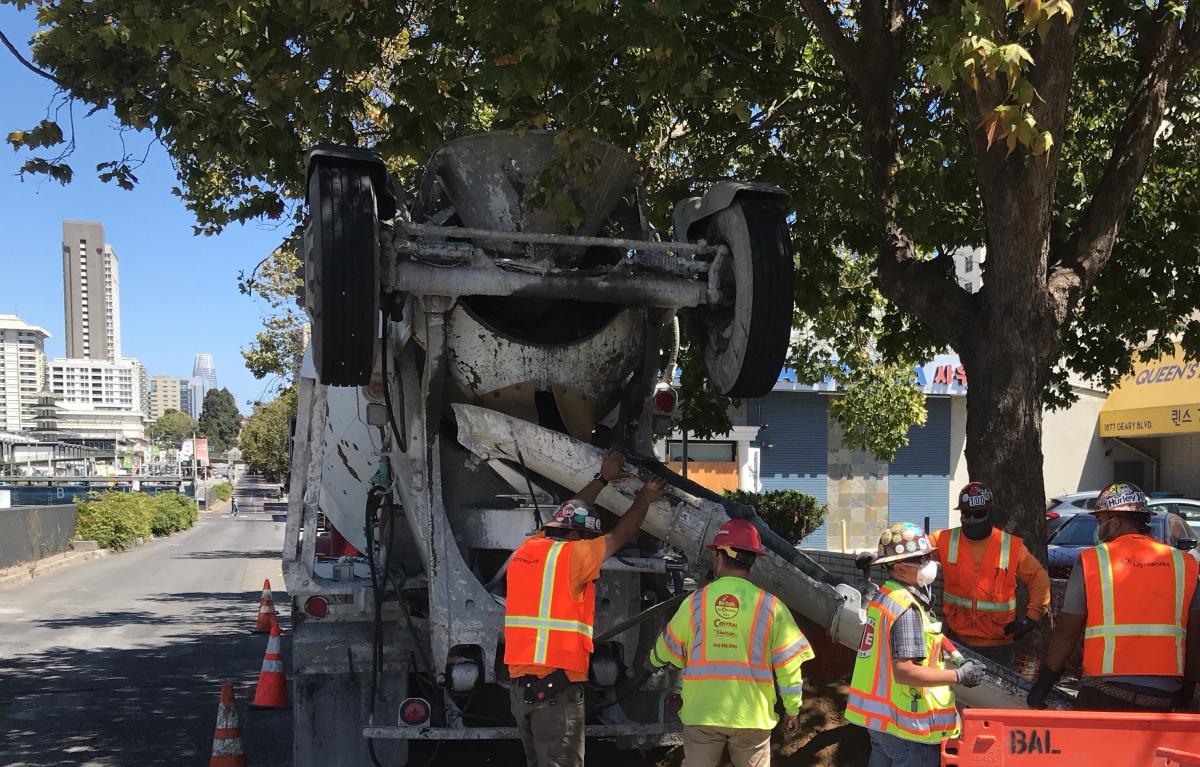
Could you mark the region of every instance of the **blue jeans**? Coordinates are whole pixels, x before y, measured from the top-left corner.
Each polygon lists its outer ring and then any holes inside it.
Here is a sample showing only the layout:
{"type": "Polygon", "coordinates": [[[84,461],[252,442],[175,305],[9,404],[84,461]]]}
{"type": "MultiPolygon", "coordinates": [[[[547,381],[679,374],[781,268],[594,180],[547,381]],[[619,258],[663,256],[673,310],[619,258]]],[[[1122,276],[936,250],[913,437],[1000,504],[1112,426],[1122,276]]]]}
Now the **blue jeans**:
{"type": "Polygon", "coordinates": [[[871,745],[871,751],[868,767],[938,767],[940,763],[940,745],[914,742],[897,737],[887,733],[871,730],[869,733],[871,745]]]}

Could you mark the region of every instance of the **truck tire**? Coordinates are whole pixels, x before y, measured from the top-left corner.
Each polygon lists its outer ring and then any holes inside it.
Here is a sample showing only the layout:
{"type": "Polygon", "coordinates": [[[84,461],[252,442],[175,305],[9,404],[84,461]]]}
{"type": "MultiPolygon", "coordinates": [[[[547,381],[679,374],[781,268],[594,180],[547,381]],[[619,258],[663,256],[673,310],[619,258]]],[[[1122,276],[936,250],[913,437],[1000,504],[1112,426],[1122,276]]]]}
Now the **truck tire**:
{"type": "Polygon", "coordinates": [[[740,398],[762,397],[772,390],[785,361],[790,341],[794,303],[794,267],[785,210],[778,200],[770,197],[743,195],[709,219],[705,237],[709,244],[726,244],[730,252],[718,266],[721,282],[726,290],[732,289],[736,299],[730,305],[704,308],[701,313],[706,371],[715,389],[723,395],[740,398]]]}
{"type": "Polygon", "coordinates": [[[322,383],[333,386],[359,386],[369,383],[374,363],[374,348],[379,325],[378,244],[379,221],[376,209],[376,196],[369,167],[331,158],[317,159],[308,181],[309,220],[305,232],[305,258],[306,306],[311,317],[313,354],[318,377],[322,383]]]}

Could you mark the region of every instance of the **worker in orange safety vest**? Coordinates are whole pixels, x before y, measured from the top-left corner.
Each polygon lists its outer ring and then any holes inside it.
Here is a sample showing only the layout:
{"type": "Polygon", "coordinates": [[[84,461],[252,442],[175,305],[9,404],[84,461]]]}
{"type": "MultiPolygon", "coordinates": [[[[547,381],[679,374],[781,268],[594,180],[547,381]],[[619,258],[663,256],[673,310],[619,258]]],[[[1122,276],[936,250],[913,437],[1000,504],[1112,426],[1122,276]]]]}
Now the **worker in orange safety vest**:
{"type": "Polygon", "coordinates": [[[993,492],[982,482],[970,482],[959,492],[960,527],[934,532],[930,538],[943,573],[943,612],[948,636],[958,644],[1006,667],[1012,667],[1016,641],[1034,629],[1048,609],[1050,601],[1049,578],[1043,566],[1026,548],[1022,539],[994,526],[995,505],[993,492]],[[1027,584],[1029,599],[1023,615],[1017,616],[1017,580],[1027,584]]]}
{"type": "Polygon", "coordinates": [[[1197,586],[1199,564],[1192,556],[1150,538],[1153,509],[1147,507],[1145,494],[1135,484],[1114,482],[1101,492],[1091,513],[1097,518],[1100,545],[1082,552],[1070,575],[1061,615],[1048,646],[1044,662],[1027,700],[1032,708],[1044,708],[1049,691],[1062,674],[1082,634],[1083,640],[1083,674],[1074,708],[1081,710],[1112,711],[1157,711],[1193,709],[1196,685],[1200,678],[1200,591],[1197,586]]]}
{"type": "Polygon", "coordinates": [[[573,499],[562,504],[542,530],[530,537],[512,555],[506,575],[507,593],[505,606],[504,657],[512,681],[510,701],[529,767],[584,767],[584,684],[588,677],[595,607],[594,582],[600,575],[600,564],[636,537],[651,504],[660,498],[666,485],[662,478],[650,478],[638,492],[633,502],[608,534],[602,534],[600,519],[589,509],[605,486],[623,476],[624,455],[609,451],[591,482],[573,499]]]}

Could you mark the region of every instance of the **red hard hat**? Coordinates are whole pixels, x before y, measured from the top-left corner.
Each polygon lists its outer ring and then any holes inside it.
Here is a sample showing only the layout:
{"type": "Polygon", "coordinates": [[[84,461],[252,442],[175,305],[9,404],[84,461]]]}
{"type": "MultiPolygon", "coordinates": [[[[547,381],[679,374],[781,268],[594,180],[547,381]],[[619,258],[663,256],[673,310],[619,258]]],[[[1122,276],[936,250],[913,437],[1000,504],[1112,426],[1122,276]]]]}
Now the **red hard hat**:
{"type": "Polygon", "coordinates": [[[749,552],[760,556],[768,554],[762,547],[761,540],[758,530],[748,521],[740,519],[735,519],[727,522],[720,527],[707,547],[711,550],[727,547],[737,550],[749,552]]]}

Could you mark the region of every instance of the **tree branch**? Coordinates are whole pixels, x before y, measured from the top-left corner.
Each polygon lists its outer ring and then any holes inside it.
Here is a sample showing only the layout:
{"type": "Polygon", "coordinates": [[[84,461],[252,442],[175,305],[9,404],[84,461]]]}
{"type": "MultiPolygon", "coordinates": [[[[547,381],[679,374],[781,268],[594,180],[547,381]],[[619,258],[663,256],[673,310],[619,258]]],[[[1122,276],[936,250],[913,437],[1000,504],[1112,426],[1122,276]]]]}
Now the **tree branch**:
{"type": "Polygon", "coordinates": [[[868,86],[868,77],[863,65],[864,57],[859,45],[844,33],[839,24],[837,18],[829,8],[824,0],[798,0],[806,15],[817,30],[818,34],[840,68],[851,86],[861,91],[868,86]]]}
{"type": "Polygon", "coordinates": [[[1168,18],[1139,30],[1140,74],[1114,142],[1104,173],[1075,231],[1067,242],[1049,276],[1049,287],[1064,312],[1093,283],[1111,256],[1120,226],[1152,156],[1155,138],[1161,125],[1169,92],[1186,72],[1190,52],[1181,44],[1182,27],[1168,18]]]}
{"type": "Polygon", "coordinates": [[[32,72],[50,81],[66,91],[67,85],[50,73],[38,67],[24,57],[11,42],[4,32],[0,30],[0,40],[4,45],[21,64],[32,72]]]}

